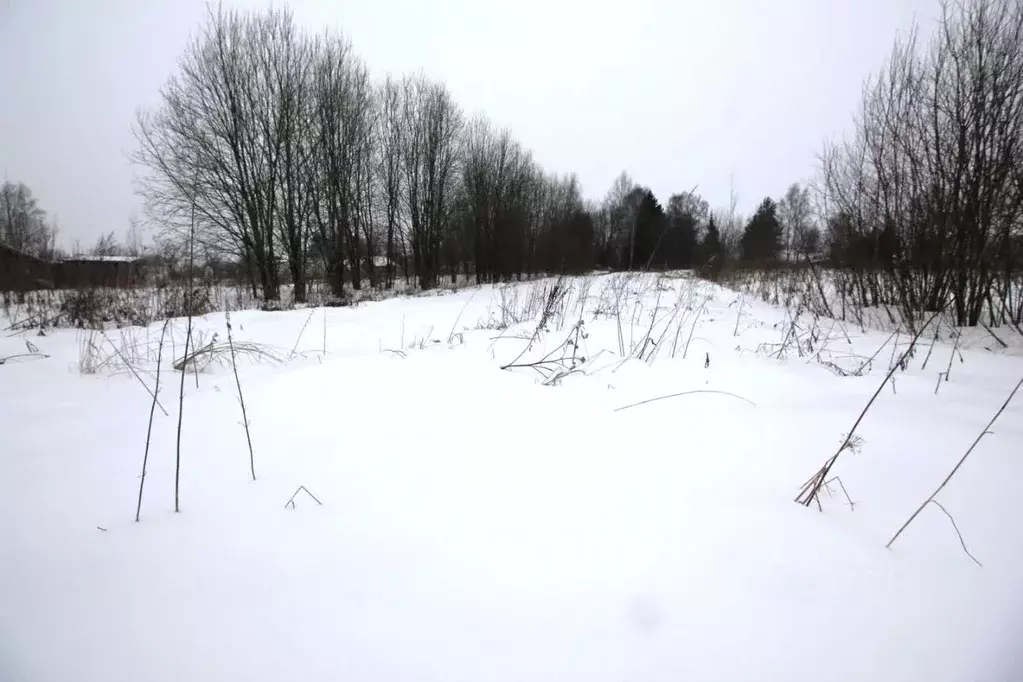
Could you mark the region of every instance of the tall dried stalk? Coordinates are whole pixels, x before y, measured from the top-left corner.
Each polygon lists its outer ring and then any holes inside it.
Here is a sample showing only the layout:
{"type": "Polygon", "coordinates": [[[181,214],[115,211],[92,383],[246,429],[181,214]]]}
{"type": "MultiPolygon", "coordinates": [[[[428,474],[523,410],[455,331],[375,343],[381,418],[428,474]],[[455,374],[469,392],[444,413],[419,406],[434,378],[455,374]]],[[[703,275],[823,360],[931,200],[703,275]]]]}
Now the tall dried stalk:
{"type": "Polygon", "coordinates": [[[288,357],[289,362],[294,357],[297,352],[297,350],[305,331],[312,317],[315,312],[315,308],[311,308],[307,317],[302,327],[291,352],[288,357]]]}
{"type": "Polygon", "coordinates": [[[135,522],[139,522],[145,480],[147,471],[148,457],[150,448],[152,427],[155,411],[158,404],[157,396],[159,392],[162,357],[166,333],[170,320],[169,318],[164,322],[159,343],[155,383],[150,412],[141,474],[135,519],[135,522]]]}
{"type": "Polygon", "coordinates": [[[250,458],[250,469],[252,480],[256,481],[256,476],[254,468],[254,457],[250,431],[246,408],[237,368],[235,351],[233,342],[232,327],[230,319],[230,311],[226,312],[226,321],[228,340],[230,351],[233,372],[236,382],[238,397],[242,412],[243,418],[242,422],[245,430],[250,458]]]}
{"type": "Polygon", "coordinates": [[[941,314],[940,310],[932,315],[915,333],[907,348],[901,355],[898,362],[892,363],[885,377],[859,415],[836,452],[827,460],[813,476],[804,483],[795,501],[804,506],[808,506],[816,500],[820,509],[819,492],[829,478],[832,467],[843,452],[854,447],[856,430],[885,386],[891,379],[897,369],[904,366],[905,362],[914,349],[923,331],[941,314]]]}
{"type": "MultiPolygon", "coordinates": [[[[195,213],[196,209],[195,188],[193,183],[189,237],[188,284],[188,289],[185,299],[187,318],[186,336],[184,352],[184,357],[188,356],[189,348],[192,338],[192,319],[194,287],[194,271],[195,213]]],[[[187,373],[187,367],[182,367],[179,391],[179,416],[177,425],[175,471],[174,496],[176,514],[180,511],[179,497],[180,483],[181,443],[185,378],[187,373]]]]}

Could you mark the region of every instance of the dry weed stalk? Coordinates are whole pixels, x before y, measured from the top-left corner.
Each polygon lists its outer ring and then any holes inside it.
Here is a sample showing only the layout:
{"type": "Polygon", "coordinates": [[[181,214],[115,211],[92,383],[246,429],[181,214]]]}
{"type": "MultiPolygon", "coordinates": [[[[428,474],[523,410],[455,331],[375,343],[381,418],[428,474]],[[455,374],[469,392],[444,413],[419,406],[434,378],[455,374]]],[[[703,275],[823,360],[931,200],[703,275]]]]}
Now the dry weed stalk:
{"type": "MultiPolygon", "coordinates": [[[[288,357],[289,362],[294,357],[297,352],[297,350],[305,331],[315,312],[315,308],[311,308],[307,317],[302,327],[294,345],[288,357]]],[[[232,352],[232,363],[233,361],[233,350],[232,352]]],[[[228,328],[230,331],[230,324],[228,328]]]]}
{"type": "Polygon", "coordinates": [[[742,396],[730,392],[717,390],[703,389],[697,389],[648,399],[635,403],[619,407],[614,410],[616,412],[663,400],[679,397],[697,394],[714,394],[723,395],[735,398],[755,407],[756,403],[742,396]]]}
{"type": "Polygon", "coordinates": [[[842,453],[853,448],[857,438],[856,430],[883,389],[892,377],[897,369],[903,366],[923,332],[942,312],[938,310],[915,333],[909,345],[900,357],[899,361],[891,365],[885,377],[859,415],[836,452],[805,482],[794,501],[807,507],[815,501],[820,509],[819,492],[827,481],[834,465],[842,453]]]}
{"type": "Polygon", "coordinates": [[[1012,390],[1007,398],[946,477],[931,494],[913,513],[888,542],[886,548],[890,548],[904,531],[917,517],[929,503],[934,503],[949,517],[964,549],[968,556],[980,565],[980,563],[968,550],[956,524],[950,513],[941,504],[937,502],[936,497],[945,487],[962,466],[984,436],[991,433],[990,429],[1006,409],[1023,384],[1023,377],[1012,390]]]}
{"type": "MultiPolygon", "coordinates": [[[[136,370],[131,362],[130,363],[121,350],[117,347],[107,335],[105,331],[101,331],[102,335],[125,365],[139,382],[143,386],[163,412],[165,416],[169,416],[168,412],[159,402],[155,391],[151,390],[136,370]]],[[[164,326],[164,331],[166,331],[166,322],[164,326]]],[[[162,339],[160,352],[162,353],[162,339]]]]}
{"type": "Polygon", "coordinates": [[[307,489],[304,485],[300,485],[285,505],[285,508],[290,508],[294,509],[296,507],[295,502],[295,498],[300,492],[304,492],[318,504],[322,506],[322,502],[307,489]]]}
{"type": "Polygon", "coordinates": [[[254,468],[254,456],[246,407],[238,373],[230,317],[230,312],[225,312],[228,341],[230,349],[232,368],[234,376],[243,418],[242,423],[245,431],[250,459],[250,469],[252,480],[256,481],[256,476],[254,468]]]}
{"type": "Polygon", "coordinates": [[[687,357],[688,351],[696,327],[702,314],[706,308],[707,304],[712,298],[708,296],[698,310],[696,315],[684,348],[683,355],[684,361],[687,357]]]}
{"type": "Polygon", "coordinates": [[[963,361],[962,353],[958,349],[959,342],[962,336],[962,330],[956,330],[954,333],[955,338],[952,350],[949,359],[947,367],[945,372],[939,374],[935,390],[935,396],[939,391],[942,381],[948,382],[952,365],[957,352],[959,353],[961,364],[963,361]]]}
{"type": "Polygon", "coordinates": [[[159,392],[163,349],[168,326],[171,319],[166,319],[163,325],[158,348],[157,362],[155,384],[148,423],[144,454],[141,473],[135,520],[135,522],[139,522],[145,481],[147,471],[148,457],[150,448],[152,428],[155,411],[155,409],[159,403],[157,397],[159,392]]]}
{"type": "Polygon", "coordinates": [[[528,368],[537,372],[543,379],[544,386],[556,384],[563,378],[579,371],[579,367],[586,363],[586,358],[579,355],[580,342],[589,337],[585,331],[585,322],[581,318],[573,327],[564,341],[537,361],[529,362],[519,362],[524,352],[520,354],[516,360],[501,367],[502,370],[521,368],[528,368]]]}
{"type": "MultiPolygon", "coordinates": [[[[186,359],[189,355],[189,348],[192,340],[193,324],[193,311],[192,298],[194,291],[195,233],[195,216],[196,210],[195,187],[193,183],[193,192],[191,204],[191,215],[189,235],[188,282],[188,289],[186,297],[187,317],[186,335],[184,353],[186,359]]],[[[186,372],[183,366],[181,373],[179,392],[179,411],[176,438],[176,446],[174,492],[175,514],[180,512],[179,494],[180,486],[181,439],[183,420],[184,389],[186,372]]]]}

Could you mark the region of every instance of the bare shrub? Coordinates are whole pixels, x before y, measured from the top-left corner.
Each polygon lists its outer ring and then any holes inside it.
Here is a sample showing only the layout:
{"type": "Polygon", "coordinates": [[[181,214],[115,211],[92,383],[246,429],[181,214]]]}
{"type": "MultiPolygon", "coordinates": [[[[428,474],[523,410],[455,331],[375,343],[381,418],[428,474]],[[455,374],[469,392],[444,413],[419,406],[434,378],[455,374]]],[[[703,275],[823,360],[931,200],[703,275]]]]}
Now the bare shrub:
{"type": "Polygon", "coordinates": [[[61,324],[84,329],[99,329],[111,324],[118,326],[126,325],[144,326],[149,324],[152,320],[151,312],[145,300],[135,292],[127,290],[105,289],[85,289],[72,292],[64,298],[59,307],[58,316],[61,324]]]}

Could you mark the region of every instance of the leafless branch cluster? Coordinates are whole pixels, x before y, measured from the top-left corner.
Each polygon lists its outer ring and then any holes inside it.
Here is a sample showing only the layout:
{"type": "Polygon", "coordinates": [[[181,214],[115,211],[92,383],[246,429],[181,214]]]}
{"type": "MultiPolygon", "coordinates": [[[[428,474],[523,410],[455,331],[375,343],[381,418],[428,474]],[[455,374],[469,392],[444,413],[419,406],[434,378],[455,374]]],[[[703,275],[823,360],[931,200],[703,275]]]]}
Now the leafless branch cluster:
{"type": "Polygon", "coordinates": [[[257,12],[213,10],[180,61],[180,71],[165,85],[159,107],[139,114],[134,130],[139,143],[134,158],[143,172],[142,189],[149,217],[161,227],[163,240],[183,242],[194,197],[197,216],[196,242],[199,253],[241,261],[252,285],[267,301],[278,300],[284,277],[294,286],[294,301],[304,303],[309,279],[325,277],[336,296],[342,296],[346,282],[358,290],[366,274],[372,286],[393,284],[397,265],[423,289],[435,287],[442,274],[470,276],[470,263],[477,282],[592,267],[592,227],[575,178],[547,175],[505,130],[497,131],[481,114],[468,121],[444,85],[417,73],[376,83],[346,37],[336,33],[309,35],[298,28],[288,9],[257,12]]]}
{"type": "Polygon", "coordinates": [[[821,199],[828,217],[826,233],[837,268],[834,284],[842,306],[868,307],[891,306],[899,311],[904,328],[913,329],[918,317],[947,306],[956,326],[975,326],[985,318],[995,325],[1023,318],[1023,293],[1019,278],[1023,257],[1023,82],[1023,6],[1015,0],[947,0],[935,36],[924,45],[915,30],[897,43],[884,69],[866,86],[853,137],[826,149],[822,158],[821,199]]]}

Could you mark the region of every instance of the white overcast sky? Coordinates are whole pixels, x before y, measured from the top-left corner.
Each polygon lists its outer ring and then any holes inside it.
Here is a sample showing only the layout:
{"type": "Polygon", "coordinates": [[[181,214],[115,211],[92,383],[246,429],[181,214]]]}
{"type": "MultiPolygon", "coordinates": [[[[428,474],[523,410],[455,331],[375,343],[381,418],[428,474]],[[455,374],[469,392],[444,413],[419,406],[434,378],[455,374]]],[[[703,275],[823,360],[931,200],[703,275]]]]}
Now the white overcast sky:
{"type": "MultiPolygon", "coordinates": [[[[896,35],[917,20],[928,33],[939,11],[935,0],[517,0],[291,0],[297,21],[310,29],[341,28],[376,75],[420,70],[445,81],[467,113],[483,110],[498,124],[506,125],[548,170],[578,173],[587,198],[601,197],[622,169],[662,198],[695,187],[714,207],[727,205],[731,177],[747,214],[764,195],[780,196],[791,182],[810,179],[822,141],[848,130],[865,78],[882,65],[896,35]]],[[[136,108],[154,105],[188,38],[205,16],[206,0],[0,0],[0,173],[29,185],[49,214],[58,216],[65,247],[80,239],[84,246],[109,230],[124,236],[130,214],[138,209],[128,155],[134,145],[130,129],[136,108]]],[[[224,0],[225,6],[266,7],[267,0],[224,0]]]]}

